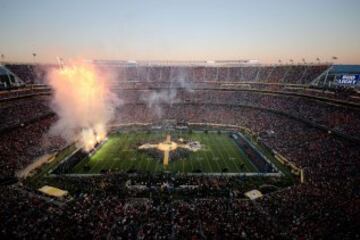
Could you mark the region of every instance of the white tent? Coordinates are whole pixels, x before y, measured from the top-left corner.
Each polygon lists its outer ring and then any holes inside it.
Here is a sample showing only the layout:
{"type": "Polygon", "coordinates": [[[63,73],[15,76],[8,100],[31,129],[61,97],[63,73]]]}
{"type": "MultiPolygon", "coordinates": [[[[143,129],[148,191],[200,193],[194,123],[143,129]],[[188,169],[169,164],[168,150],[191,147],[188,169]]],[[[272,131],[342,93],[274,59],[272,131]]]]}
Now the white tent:
{"type": "Polygon", "coordinates": [[[246,192],[244,195],[250,199],[250,200],[254,200],[263,196],[263,194],[258,190],[253,190],[246,192]]]}

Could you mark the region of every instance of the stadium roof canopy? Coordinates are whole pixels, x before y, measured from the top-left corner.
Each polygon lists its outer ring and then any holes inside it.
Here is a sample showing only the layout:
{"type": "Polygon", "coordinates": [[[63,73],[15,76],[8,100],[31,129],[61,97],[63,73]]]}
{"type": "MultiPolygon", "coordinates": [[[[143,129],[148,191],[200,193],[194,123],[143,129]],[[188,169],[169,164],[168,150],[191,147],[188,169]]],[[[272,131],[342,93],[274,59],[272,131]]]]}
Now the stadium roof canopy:
{"type": "Polygon", "coordinates": [[[0,75],[8,75],[9,74],[7,70],[2,66],[0,64],[0,75]]]}
{"type": "Polygon", "coordinates": [[[359,74],[360,72],[360,65],[333,65],[329,73],[332,74],[359,74]]]}

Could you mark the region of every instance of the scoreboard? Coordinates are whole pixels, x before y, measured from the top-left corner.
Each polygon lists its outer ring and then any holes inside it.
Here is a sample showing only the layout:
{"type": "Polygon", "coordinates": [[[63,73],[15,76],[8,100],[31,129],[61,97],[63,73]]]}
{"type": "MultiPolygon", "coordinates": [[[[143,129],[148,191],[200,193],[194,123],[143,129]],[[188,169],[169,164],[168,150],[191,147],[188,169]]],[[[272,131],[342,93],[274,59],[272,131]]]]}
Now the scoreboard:
{"type": "Polygon", "coordinates": [[[336,78],[336,84],[341,85],[355,86],[358,85],[360,86],[360,74],[345,74],[343,75],[337,75],[336,78]]]}

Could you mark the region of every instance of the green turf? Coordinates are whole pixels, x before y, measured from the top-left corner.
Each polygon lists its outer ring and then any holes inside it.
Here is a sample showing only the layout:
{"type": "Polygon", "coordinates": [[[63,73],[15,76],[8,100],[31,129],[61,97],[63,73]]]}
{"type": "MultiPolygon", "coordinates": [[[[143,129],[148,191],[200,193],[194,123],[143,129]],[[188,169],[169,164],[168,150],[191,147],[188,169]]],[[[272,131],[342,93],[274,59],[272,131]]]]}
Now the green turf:
{"type": "Polygon", "coordinates": [[[203,148],[199,151],[190,153],[190,156],[186,159],[170,160],[169,165],[166,169],[163,168],[162,161],[154,158],[146,153],[138,151],[136,145],[155,141],[159,142],[165,140],[166,132],[131,132],[115,133],[110,136],[108,140],[95,154],[88,158],[83,160],[72,169],[72,173],[98,173],[102,170],[123,171],[127,171],[131,169],[154,172],[164,171],[179,172],[192,172],[198,169],[203,172],[218,173],[226,168],[230,172],[257,172],[257,170],[245,154],[230,137],[228,133],[223,133],[211,132],[207,133],[195,131],[191,133],[185,132],[171,132],[172,140],[180,138],[187,140],[195,140],[200,142],[203,148]],[[87,170],[83,166],[88,166],[91,170],[87,170]]]}

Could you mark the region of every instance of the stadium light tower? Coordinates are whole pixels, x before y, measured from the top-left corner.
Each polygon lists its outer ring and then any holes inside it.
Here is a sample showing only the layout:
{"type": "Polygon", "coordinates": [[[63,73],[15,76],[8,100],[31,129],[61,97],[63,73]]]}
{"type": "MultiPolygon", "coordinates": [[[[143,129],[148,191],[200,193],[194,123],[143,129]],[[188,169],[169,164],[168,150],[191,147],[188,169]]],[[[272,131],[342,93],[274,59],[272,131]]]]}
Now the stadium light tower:
{"type": "Polygon", "coordinates": [[[332,58],[333,62],[336,62],[338,59],[338,57],[334,56],[332,58]]]}
{"type": "Polygon", "coordinates": [[[57,56],[56,58],[57,60],[58,65],[62,70],[64,67],[64,62],[63,58],[57,56]]]}
{"type": "Polygon", "coordinates": [[[37,55],[36,53],[32,53],[33,59],[34,65],[35,63],[35,59],[37,55]]]}

